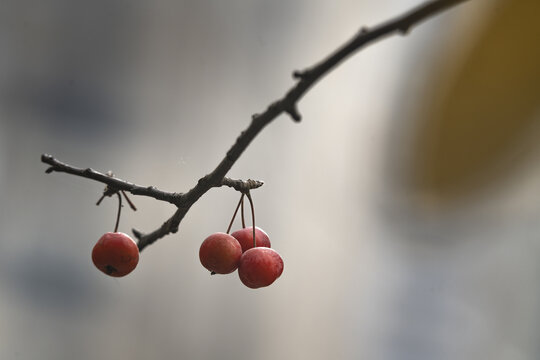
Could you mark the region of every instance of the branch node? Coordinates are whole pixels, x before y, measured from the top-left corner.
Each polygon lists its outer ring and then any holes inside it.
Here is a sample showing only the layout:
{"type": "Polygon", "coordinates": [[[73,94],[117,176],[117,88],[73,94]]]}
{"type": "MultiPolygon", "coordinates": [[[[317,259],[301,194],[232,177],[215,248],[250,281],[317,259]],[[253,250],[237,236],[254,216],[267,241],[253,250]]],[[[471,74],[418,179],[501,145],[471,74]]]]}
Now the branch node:
{"type": "Polygon", "coordinates": [[[297,70],[293,71],[292,77],[295,79],[303,80],[308,78],[310,74],[309,70],[304,70],[302,71],[297,70]]]}
{"type": "MultiPolygon", "coordinates": [[[[231,148],[226,154],[226,158],[229,162],[233,163],[235,161],[232,151],[233,149],[231,148]]],[[[199,181],[200,183],[202,179],[200,179],[199,181]]]]}
{"type": "Polygon", "coordinates": [[[406,24],[398,28],[399,33],[402,35],[407,35],[410,29],[410,24],[406,24]]]}
{"type": "Polygon", "coordinates": [[[260,114],[256,113],[254,113],[251,117],[251,118],[253,121],[257,120],[260,116],[260,114]]]}
{"type": "Polygon", "coordinates": [[[205,181],[206,183],[207,177],[208,176],[203,176],[205,177],[201,177],[198,181],[198,185],[202,185],[205,181]]]}
{"type": "Polygon", "coordinates": [[[300,122],[302,117],[301,116],[295,104],[285,110],[291,117],[295,122],[300,122]]]}
{"type": "Polygon", "coordinates": [[[110,185],[106,185],[106,186],[103,191],[103,196],[111,197],[112,195],[116,194],[119,190],[115,188],[110,185]]]}
{"type": "Polygon", "coordinates": [[[360,30],[360,34],[362,35],[365,34],[369,32],[369,28],[366,26],[362,26],[360,30]]]}
{"type": "Polygon", "coordinates": [[[279,99],[278,101],[276,101],[272,103],[268,106],[268,108],[267,112],[275,111],[275,110],[279,109],[281,101],[280,103],[279,99]]]}

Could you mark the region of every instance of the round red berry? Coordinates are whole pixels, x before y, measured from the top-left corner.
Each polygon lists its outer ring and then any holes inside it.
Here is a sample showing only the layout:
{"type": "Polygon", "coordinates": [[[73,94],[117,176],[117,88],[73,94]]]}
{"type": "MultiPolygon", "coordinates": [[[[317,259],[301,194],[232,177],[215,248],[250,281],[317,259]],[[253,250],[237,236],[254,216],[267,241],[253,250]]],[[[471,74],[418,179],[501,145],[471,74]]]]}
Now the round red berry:
{"type": "MultiPolygon", "coordinates": [[[[254,247],[253,238],[253,227],[248,227],[235,231],[230,235],[237,239],[241,246],[243,252],[249,249],[254,247]]],[[[255,238],[257,247],[272,247],[268,236],[266,232],[259,227],[255,227],[255,238]]]]}
{"type": "Polygon", "coordinates": [[[199,252],[200,263],[207,269],[213,273],[224,274],[230,273],[237,269],[242,252],[242,249],[239,242],[235,238],[228,234],[219,232],[211,235],[205,239],[201,245],[199,252]]]}
{"type": "Polygon", "coordinates": [[[103,235],[94,246],[92,253],[92,260],[95,266],[101,271],[110,276],[117,277],[125,276],[134,270],[138,263],[139,257],[139,250],[134,240],[126,234],[118,232],[108,232],[103,235]]]}
{"type": "Polygon", "coordinates": [[[238,268],[238,272],[240,279],[245,286],[252,288],[258,288],[268,286],[274,282],[283,272],[284,264],[280,255],[274,249],[263,247],[256,247],[250,249],[243,253],[240,259],[240,263],[238,268]]]}

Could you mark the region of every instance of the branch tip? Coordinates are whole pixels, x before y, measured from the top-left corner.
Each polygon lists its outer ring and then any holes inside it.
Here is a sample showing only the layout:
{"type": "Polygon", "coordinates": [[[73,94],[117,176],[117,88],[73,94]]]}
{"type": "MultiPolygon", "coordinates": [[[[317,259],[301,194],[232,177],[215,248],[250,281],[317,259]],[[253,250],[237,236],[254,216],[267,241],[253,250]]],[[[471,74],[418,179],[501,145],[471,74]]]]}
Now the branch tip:
{"type": "Polygon", "coordinates": [[[41,161],[46,163],[52,159],[53,157],[51,155],[47,154],[42,154],[41,157],[41,161]]]}
{"type": "Polygon", "coordinates": [[[300,122],[302,118],[295,105],[294,105],[289,108],[285,110],[291,117],[295,122],[300,122]]]}
{"type": "Polygon", "coordinates": [[[132,228],[132,232],[137,239],[138,240],[140,241],[143,235],[140,231],[134,228],[132,228]]]}
{"type": "Polygon", "coordinates": [[[294,72],[293,70],[292,76],[294,79],[303,80],[307,79],[309,78],[311,74],[310,70],[305,70],[299,71],[301,70],[295,70],[294,72]]]}
{"type": "Polygon", "coordinates": [[[260,187],[264,185],[264,182],[259,180],[248,179],[246,182],[248,186],[249,189],[255,189],[260,187]]]}
{"type": "Polygon", "coordinates": [[[305,75],[303,71],[296,70],[294,71],[293,72],[292,77],[295,79],[302,79],[305,75]]]}
{"type": "Polygon", "coordinates": [[[55,170],[53,166],[50,167],[45,170],[45,173],[49,174],[53,172],[55,171],[53,170],[55,170]]]}
{"type": "Polygon", "coordinates": [[[98,200],[96,203],[96,207],[97,205],[98,207],[106,196],[104,193],[98,200]]]}
{"type": "Polygon", "coordinates": [[[248,191],[254,189],[261,187],[265,183],[262,181],[249,179],[244,181],[245,180],[237,180],[226,177],[224,177],[218,186],[227,186],[232,188],[242,193],[250,192],[248,191]]]}

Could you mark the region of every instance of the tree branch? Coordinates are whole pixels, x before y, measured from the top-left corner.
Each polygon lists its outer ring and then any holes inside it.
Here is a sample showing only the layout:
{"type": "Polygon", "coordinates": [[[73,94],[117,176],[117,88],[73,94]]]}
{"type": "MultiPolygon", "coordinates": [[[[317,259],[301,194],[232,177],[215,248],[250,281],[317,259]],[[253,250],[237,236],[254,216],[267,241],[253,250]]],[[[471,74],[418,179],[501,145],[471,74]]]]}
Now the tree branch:
{"type": "MultiPolygon", "coordinates": [[[[109,174],[104,174],[89,168],[82,169],[69,165],[58,160],[52,156],[44,153],[41,157],[41,161],[51,166],[47,168],[46,173],[58,172],[62,172],[94,180],[106,184],[107,188],[104,194],[109,196],[121,191],[127,191],[134,195],[147,196],[161,201],[165,201],[178,206],[187,202],[184,198],[187,194],[172,192],[165,192],[153,186],[144,187],[136,184],[113,177],[109,174]]],[[[245,192],[251,189],[255,189],[263,185],[263,181],[252,180],[250,179],[246,181],[233,179],[225,177],[213,187],[228,186],[240,192],[245,192]]]]}
{"type": "Polygon", "coordinates": [[[42,155],[42,161],[50,165],[46,172],[63,172],[92,179],[106,184],[116,190],[124,190],[136,195],[149,196],[159,200],[170,202],[178,207],[175,213],[157,229],[152,232],[144,234],[133,228],[133,233],[137,237],[140,250],[168,234],[177,232],[180,223],[193,204],[212,187],[228,186],[245,193],[249,190],[261,186],[262,182],[251,180],[245,181],[228,179],[225,176],[241,155],[263,128],[281,114],[286,113],[297,123],[302,119],[297,107],[297,103],[316,82],[347,58],[366,45],[394,33],[405,35],[415,25],[440,12],[467,0],[434,0],[420,6],[399,17],[369,29],[364,26],[358,34],[317,64],[303,71],[294,71],[293,76],[298,82],[289,90],[284,97],[274,102],[261,114],[254,114],[250,124],[238,137],[223,159],[211,173],[201,178],[195,186],[186,193],[170,193],[162,191],[154,187],[142,187],[95,171],[91,169],[79,169],[60,162],[49,155],[42,155]]]}
{"type": "Polygon", "coordinates": [[[144,187],[136,184],[113,177],[110,175],[101,173],[90,168],[77,168],[62,162],[50,155],[46,154],[42,154],[41,159],[42,162],[51,166],[46,171],[46,173],[58,172],[62,172],[90,179],[106,184],[111,189],[107,192],[111,195],[117,191],[121,191],[122,190],[130,192],[131,194],[151,197],[157,200],[165,201],[176,205],[182,195],[181,193],[171,193],[160,190],[153,186],[144,187]]]}

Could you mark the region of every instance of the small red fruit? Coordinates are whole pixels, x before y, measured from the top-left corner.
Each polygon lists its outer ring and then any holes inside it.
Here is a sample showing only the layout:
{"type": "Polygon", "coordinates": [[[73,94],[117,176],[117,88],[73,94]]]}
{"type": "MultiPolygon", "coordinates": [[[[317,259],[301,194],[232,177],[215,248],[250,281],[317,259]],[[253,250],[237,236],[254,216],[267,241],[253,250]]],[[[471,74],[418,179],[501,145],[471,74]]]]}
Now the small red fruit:
{"type": "MultiPolygon", "coordinates": [[[[234,238],[236,238],[240,244],[242,248],[242,253],[254,247],[253,240],[253,227],[248,227],[236,231],[231,234],[234,238]]],[[[257,247],[265,247],[270,248],[271,244],[268,236],[265,231],[259,228],[260,227],[255,227],[255,238],[257,247]]]]}
{"type": "Polygon", "coordinates": [[[101,271],[110,276],[117,277],[125,276],[135,269],[138,263],[139,257],[139,251],[137,245],[134,240],[125,233],[115,232],[107,232],[101,237],[95,245],[92,252],[92,260],[95,266],[101,271]]]}
{"type": "Polygon", "coordinates": [[[274,282],[283,272],[284,264],[280,255],[274,249],[263,247],[256,247],[246,251],[241,257],[238,272],[240,279],[244,285],[253,289],[268,286],[274,282]]]}
{"type": "Polygon", "coordinates": [[[201,245],[199,252],[200,261],[202,265],[213,273],[224,274],[230,273],[237,269],[242,252],[242,249],[239,242],[229,234],[219,232],[211,235],[205,239],[201,245]]]}

